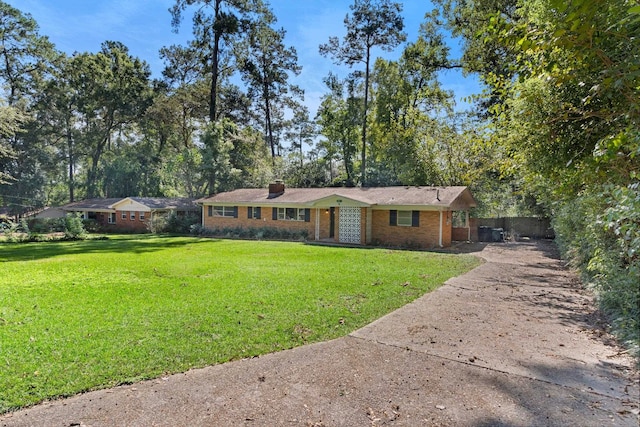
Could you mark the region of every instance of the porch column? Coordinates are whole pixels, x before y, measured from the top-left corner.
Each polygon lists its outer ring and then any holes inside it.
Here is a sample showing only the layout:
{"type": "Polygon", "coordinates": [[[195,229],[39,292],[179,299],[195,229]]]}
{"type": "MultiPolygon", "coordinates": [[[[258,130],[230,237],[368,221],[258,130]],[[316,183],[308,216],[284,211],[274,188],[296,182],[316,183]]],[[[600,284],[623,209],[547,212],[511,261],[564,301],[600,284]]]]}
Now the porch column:
{"type": "Polygon", "coordinates": [[[316,208],[315,222],[315,240],[318,241],[320,240],[320,218],[321,212],[320,208],[316,208]]]}
{"type": "Polygon", "coordinates": [[[439,246],[442,247],[443,247],[443,212],[441,209],[439,212],[439,219],[440,217],[439,226],[439,246]]]}
{"type": "Polygon", "coordinates": [[[367,207],[366,210],[366,228],[365,226],[366,233],[365,240],[365,244],[369,245],[372,241],[372,211],[371,207],[367,207]]]}
{"type": "Polygon", "coordinates": [[[469,211],[467,211],[469,210],[465,211],[465,222],[467,226],[468,233],[468,237],[467,241],[471,242],[471,229],[470,224],[469,211]]]}

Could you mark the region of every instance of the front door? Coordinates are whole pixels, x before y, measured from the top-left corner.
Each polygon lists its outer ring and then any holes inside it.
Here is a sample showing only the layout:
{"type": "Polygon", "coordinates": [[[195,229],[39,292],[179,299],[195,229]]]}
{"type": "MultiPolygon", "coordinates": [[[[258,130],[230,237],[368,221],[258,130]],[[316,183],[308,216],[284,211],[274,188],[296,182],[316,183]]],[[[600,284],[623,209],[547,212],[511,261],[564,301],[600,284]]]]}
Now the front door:
{"type": "Polygon", "coordinates": [[[335,236],[335,207],[331,207],[330,210],[330,225],[329,236],[330,238],[334,238],[335,236]]]}
{"type": "Polygon", "coordinates": [[[339,242],[346,243],[361,244],[361,209],[358,207],[339,207],[339,242]]]}

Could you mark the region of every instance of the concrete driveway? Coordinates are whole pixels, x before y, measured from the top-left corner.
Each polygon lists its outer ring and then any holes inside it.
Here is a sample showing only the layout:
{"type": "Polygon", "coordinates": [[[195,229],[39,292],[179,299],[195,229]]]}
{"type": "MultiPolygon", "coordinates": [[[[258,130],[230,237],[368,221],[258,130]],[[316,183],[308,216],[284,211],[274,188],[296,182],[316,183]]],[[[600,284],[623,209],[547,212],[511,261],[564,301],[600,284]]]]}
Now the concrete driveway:
{"type": "Polygon", "coordinates": [[[93,392],[0,416],[1,426],[289,426],[638,426],[639,382],[632,360],[599,328],[592,298],[557,258],[553,245],[548,242],[490,244],[477,253],[487,262],[470,272],[448,281],[445,286],[343,338],[255,358],[238,361],[117,388],[93,392]]]}

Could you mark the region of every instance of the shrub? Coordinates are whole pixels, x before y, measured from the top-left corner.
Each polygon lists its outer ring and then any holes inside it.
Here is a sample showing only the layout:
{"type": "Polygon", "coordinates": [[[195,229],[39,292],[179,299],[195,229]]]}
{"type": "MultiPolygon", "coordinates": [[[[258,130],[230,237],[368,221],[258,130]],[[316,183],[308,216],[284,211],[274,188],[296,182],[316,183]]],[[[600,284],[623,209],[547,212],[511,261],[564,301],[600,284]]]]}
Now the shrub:
{"type": "Polygon", "coordinates": [[[80,215],[76,214],[68,214],[64,217],[64,221],[63,223],[64,227],[63,231],[66,239],[73,240],[84,238],[86,234],[83,221],[80,215]]]}
{"type": "Polygon", "coordinates": [[[598,299],[600,309],[608,316],[613,331],[640,361],[640,268],[640,184],[634,183],[627,187],[609,186],[589,189],[558,209],[554,218],[554,228],[556,232],[556,240],[562,253],[581,274],[583,279],[594,291],[598,299]]]}
{"type": "Polygon", "coordinates": [[[159,215],[155,215],[152,220],[148,224],[149,231],[153,233],[195,234],[192,230],[200,230],[196,227],[200,226],[201,220],[199,214],[190,213],[177,215],[177,214],[173,213],[167,216],[159,215]]]}
{"type": "Polygon", "coordinates": [[[77,215],[69,214],[63,218],[51,218],[28,220],[22,219],[18,222],[9,221],[3,222],[0,226],[1,231],[4,237],[4,241],[17,243],[18,242],[27,242],[57,240],[73,240],[84,239],[86,236],[86,232],[82,218],[77,215]],[[49,234],[62,232],[64,237],[53,237],[49,234]]]}
{"type": "Polygon", "coordinates": [[[274,227],[246,228],[241,227],[205,228],[199,225],[191,227],[191,234],[203,236],[207,236],[242,239],[271,240],[291,240],[304,241],[308,239],[308,230],[303,230],[285,229],[274,227]]]}

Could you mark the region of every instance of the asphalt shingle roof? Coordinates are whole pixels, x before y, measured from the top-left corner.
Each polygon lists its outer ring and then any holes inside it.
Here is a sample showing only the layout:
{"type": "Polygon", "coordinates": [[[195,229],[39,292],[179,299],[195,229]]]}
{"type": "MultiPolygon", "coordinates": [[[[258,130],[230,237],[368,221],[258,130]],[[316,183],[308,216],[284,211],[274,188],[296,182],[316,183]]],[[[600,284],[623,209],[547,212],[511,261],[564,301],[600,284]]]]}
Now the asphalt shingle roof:
{"type": "MultiPolygon", "coordinates": [[[[129,199],[146,206],[151,209],[164,209],[199,210],[198,206],[193,199],[185,198],[169,198],[137,197],[130,197],[129,199]]],[[[81,210],[113,210],[112,206],[128,198],[96,198],[70,203],[61,207],[65,211],[81,210]]]]}
{"type": "Polygon", "coordinates": [[[454,207],[461,203],[467,207],[472,207],[476,204],[467,187],[461,186],[439,187],[420,187],[416,186],[404,187],[390,187],[318,188],[286,188],[284,193],[276,197],[269,197],[269,189],[240,189],[197,200],[200,204],[231,203],[265,205],[294,204],[312,205],[321,200],[332,197],[340,197],[349,199],[369,205],[388,206],[411,206],[454,207]]]}

